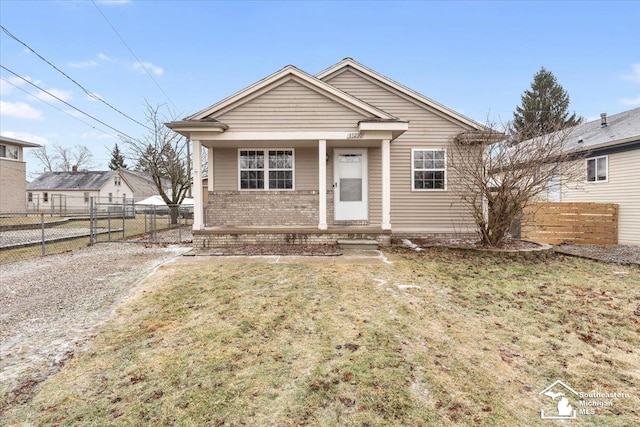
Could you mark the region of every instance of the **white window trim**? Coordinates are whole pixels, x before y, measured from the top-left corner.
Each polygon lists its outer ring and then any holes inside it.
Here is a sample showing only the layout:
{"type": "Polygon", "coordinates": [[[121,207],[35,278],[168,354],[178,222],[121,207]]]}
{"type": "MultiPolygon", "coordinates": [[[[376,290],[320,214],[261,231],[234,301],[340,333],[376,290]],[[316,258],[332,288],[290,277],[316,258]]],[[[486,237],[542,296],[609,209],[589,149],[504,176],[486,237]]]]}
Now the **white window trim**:
{"type": "Polygon", "coordinates": [[[296,185],[296,172],[295,174],[296,157],[295,148],[239,148],[237,151],[237,185],[238,191],[246,192],[249,191],[295,191],[296,185]],[[268,151],[292,151],[292,189],[273,189],[269,188],[255,189],[245,189],[241,188],[241,177],[240,156],[241,151],[263,151],[265,154],[265,165],[264,170],[265,174],[264,176],[265,186],[268,186],[268,174],[269,170],[268,165],[268,151]]]}
{"type": "Polygon", "coordinates": [[[599,156],[596,156],[588,158],[585,161],[586,170],[585,171],[585,182],[589,184],[593,184],[606,183],[608,182],[609,172],[609,168],[608,155],[603,155],[599,156]],[[604,158],[606,163],[606,180],[597,180],[597,159],[601,159],[599,158],[604,158]],[[595,171],[596,180],[592,181],[588,181],[588,164],[589,160],[595,160],[595,166],[596,170],[595,171]]]}
{"type": "MultiPolygon", "coordinates": [[[[445,148],[411,148],[411,173],[410,177],[411,185],[411,192],[443,192],[448,190],[448,177],[447,162],[448,164],[447,149],[445,148]],[[415,170],[414,165],[414,155],[416,151],[444,151],[444,189],[416,189],[415,187],[414,174],[415,170]]],[[[441,170],[439,169],[431,169],[434,170],[441,170]]]]}

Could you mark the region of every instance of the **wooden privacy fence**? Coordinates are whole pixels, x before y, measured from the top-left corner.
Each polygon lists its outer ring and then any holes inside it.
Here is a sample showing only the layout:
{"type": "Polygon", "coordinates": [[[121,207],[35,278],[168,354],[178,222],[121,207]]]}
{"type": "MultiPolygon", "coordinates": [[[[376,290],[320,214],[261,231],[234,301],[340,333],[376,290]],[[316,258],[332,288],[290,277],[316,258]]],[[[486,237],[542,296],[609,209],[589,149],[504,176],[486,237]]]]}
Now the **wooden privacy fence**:
{"type": "Polygon", "coordinates": [[[607,203],[553,203],[535,203],[528,206],[523,212],[521,226],[521,238],[549,244],[618,244],[618,205],[607,203]]]}

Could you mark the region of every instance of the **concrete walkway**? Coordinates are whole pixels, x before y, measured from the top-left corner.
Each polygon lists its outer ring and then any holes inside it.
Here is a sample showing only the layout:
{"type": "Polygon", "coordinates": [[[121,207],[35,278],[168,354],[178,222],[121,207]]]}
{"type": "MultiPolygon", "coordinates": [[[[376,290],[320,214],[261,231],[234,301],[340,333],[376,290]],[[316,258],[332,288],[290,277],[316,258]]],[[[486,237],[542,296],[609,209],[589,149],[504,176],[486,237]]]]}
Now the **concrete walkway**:
{"type": "Polygon", "coordinates": [[[381,251],[375,250],[342,250],[342,255],[336,256],[321,256],[271,255],[258,255],[254,256],[238,255],[222,256],[210,255],[200,252],[190,256],[183,256],[178,262],[189,264],[212,263],[236,263],[241,264],[245,263],[284,264],[324,264],[328,265],[337,264],[356,264],[361,265],[392,264],[381,251]]]}

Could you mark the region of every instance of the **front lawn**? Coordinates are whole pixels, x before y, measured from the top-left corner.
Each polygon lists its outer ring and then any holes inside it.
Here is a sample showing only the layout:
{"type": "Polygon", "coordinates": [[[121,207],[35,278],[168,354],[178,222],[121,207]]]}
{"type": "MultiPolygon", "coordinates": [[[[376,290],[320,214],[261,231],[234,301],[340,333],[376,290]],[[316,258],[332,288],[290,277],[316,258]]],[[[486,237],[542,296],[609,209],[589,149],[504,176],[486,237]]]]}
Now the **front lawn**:
{"type": "Polygon", "coordinates": [[[100,331],[90,350],[71,360],[61,372],[43,383],[31,404],[8,413],[8,422],[28,422],[37,425],[108,425],[439,426],[443,425],[514,426],[558,425],[540,418],[541,408],[550,413],[558,401],[538,394],[558,379],[577,391],[630,393],[630,397],[613,399],[613,407],[595,408],[595,416],[579,415],[572,425],[640,426],[640,269],[561,257],[543,261],[523,261],[435,249],[419,252],[400,249],[386,253],[393,264],[302,263],[268,263],[264,259],[192,258],[163,266],[133,299],[122,305],[116,318],[100,331]]]}

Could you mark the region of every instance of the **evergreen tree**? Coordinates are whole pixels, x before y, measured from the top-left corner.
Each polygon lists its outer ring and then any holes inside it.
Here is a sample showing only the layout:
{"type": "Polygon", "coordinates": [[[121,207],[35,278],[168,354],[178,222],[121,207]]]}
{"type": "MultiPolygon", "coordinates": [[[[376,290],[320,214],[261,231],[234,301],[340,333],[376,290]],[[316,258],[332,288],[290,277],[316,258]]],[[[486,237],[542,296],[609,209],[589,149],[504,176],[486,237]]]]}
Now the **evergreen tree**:
{"type": "Polygon", "coordinates": [[[127,169],[127,165],[125,164],[125,160],[124,155],[120,152],[117,142],[114,148],[111,152],[111,159],[108,165],[110,170],[127,169]]]}
{"type": "Polygon", "coordinates": [[[569,102],[569,95],[557,81],[552,72],[542,67],[534,76],[530,91],[526,90],[521,97],[521,105],[517,107],[514,113],[513,125],[519,140],[523,140],[576,125],[582,123],[582,118],[568,112],[569,102]]]}

